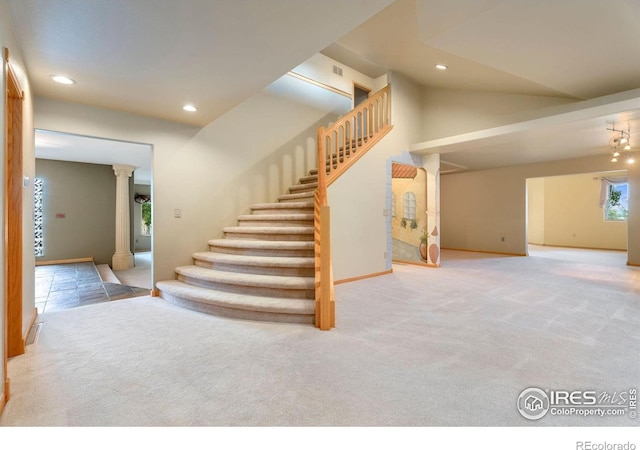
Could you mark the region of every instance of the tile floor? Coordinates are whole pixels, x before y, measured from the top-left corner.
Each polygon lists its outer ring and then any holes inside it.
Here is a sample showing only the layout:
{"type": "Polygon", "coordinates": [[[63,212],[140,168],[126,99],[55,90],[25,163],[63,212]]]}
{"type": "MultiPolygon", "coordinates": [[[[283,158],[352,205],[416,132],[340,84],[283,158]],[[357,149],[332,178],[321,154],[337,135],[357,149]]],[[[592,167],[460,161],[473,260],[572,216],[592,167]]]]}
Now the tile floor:
{"type": "Polygon", "coordinates": [[[145,295],[150,294],[148,289],[134,287],[113,283],[103,283],[93,262],[67,264],[35,266],[35,301],[38,314],[92,304],[145,295]]]}

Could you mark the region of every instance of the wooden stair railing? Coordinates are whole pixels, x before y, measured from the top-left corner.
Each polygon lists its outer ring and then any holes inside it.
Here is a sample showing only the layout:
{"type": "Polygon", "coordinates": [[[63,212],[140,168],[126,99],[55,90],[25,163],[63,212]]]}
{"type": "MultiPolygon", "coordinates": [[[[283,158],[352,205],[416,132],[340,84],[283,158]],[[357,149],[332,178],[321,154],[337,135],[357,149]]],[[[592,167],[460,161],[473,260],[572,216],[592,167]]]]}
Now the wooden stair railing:
{"type": "Polygon", "coordinates": [[[316,313],[315,325],[322,330],[328,330],[335,327],[335,308],[334,285],[331,255],[330,232],[330,212],[327,199],[327,187],[386,135],[392,129],[391,120],[391,109],[390,86],[387,85],[327,128],[319,127],[317,136],[318,164],[318,186],[314,196],[314,241],[315,263],[316,313]]]}

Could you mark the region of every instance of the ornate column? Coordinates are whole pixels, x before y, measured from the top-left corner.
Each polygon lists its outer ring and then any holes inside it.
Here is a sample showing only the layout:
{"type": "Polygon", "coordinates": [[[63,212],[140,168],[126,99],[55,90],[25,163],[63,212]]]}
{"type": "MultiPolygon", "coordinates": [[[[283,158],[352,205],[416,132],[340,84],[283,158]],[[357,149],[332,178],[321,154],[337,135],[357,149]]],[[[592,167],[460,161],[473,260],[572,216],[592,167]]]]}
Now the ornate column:
{"type": "Polygon", "coordinates": [[[116,213],[115,242],[116,250],[112,258],[112,270],[126,270],[134,267],[134,259],[130,249],[130,219],[129,180],[135,168],[134,166],[116,164],[112,167],[117,178],[116,183],[116,213]]]}

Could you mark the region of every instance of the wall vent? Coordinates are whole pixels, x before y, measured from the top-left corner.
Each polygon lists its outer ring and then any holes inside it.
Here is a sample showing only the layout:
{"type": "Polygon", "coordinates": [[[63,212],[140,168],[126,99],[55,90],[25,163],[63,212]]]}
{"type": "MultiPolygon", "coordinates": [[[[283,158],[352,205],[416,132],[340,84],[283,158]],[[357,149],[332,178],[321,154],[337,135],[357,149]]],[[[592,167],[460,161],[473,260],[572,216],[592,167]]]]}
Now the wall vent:
{"type": "Polygon", "coordinates": [[[343,69],[340,67],[334,65],[333,68],[333,73],[339,75],[339,76],[343,76],[343,69]]]}

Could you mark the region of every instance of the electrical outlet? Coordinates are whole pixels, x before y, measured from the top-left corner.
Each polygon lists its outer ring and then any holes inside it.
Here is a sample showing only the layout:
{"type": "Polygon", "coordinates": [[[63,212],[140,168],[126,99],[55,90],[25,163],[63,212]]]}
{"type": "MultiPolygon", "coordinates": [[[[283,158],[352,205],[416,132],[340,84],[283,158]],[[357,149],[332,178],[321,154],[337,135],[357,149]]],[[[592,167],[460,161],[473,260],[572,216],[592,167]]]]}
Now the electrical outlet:
{"type": "Polygon", "coordinates": [[[182,217],[182,213],[181,209],[174,209],[174,217],[176,218],[180,218],[182,217]]]}

